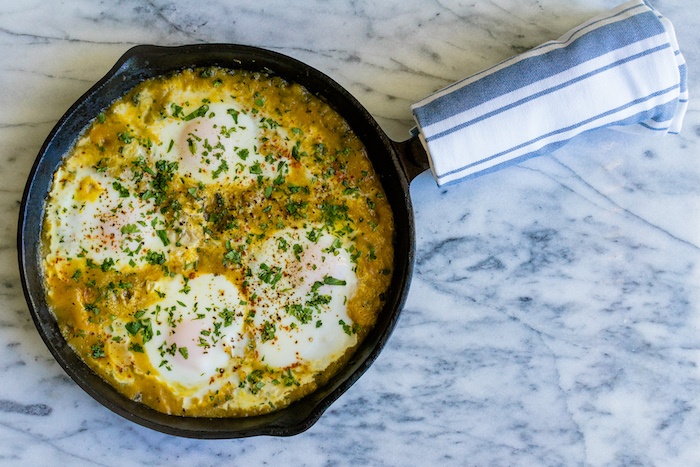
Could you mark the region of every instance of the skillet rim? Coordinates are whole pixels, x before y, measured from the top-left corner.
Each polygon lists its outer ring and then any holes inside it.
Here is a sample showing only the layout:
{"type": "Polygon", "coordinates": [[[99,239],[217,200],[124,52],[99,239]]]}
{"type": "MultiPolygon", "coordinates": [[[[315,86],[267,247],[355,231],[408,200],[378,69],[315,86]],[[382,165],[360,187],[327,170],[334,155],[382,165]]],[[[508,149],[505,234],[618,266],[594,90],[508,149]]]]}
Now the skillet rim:
{"type": "Polygon", "coordinates": [[[218,43],[175,46],[139,45],[127,50],[107,73],[77,100],[62,116],[48,135],[35,159],[24,190],[20,207],[17,236],[19,267],[23,291],[31,316],[42,339],[63,370],[89,395],[113,412],[133,422],[154,430],[173,435],[200,439],[239,438],[262,435],[291,436],[308,430],[334,402],[353,385],[377,358],[393,330],[408,293],[415,255],[415,230],[404,151],[405,144],[391,141],[371,115],[348,91],[322,72],[294,58],[267,49],[246,45],[218,43]],[[65,145],[70,148],[98,112],[85,112],[91,105],[98,104],[102,110],[142,80],[192,67],[220,66],[226,68],[252,69],[243,62],[261,71],[266,71],[302,85],[329,104],[344,117],[365,145],[392,207],[397,235],[394,244],[395,250],[392,283],[378,321],[350,359],[329,381],[310,394],[282,409],[267,414],[241,418],[197,418],[163,414],[122,395],[89,368],[66,343],[51,312],[46,305],[44,284],[41,278],[40,239],[45,200],[50,190],[53,173],[65,154],[58,150],[65,145]],[[192,57],[189,62],[157,73],[157,68],[170,58],[183,56],[192,57]],[[126,80],[139,79],[132,85],[125,85],[126,80]]]}

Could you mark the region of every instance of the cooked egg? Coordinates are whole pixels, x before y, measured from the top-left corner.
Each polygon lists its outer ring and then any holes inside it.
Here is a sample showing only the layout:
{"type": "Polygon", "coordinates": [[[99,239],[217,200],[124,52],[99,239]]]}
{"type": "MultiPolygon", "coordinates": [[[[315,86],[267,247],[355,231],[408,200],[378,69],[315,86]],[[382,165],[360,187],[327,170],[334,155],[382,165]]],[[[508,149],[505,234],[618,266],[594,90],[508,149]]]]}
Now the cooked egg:
{"type": "Polygon", "coordinates": [[[196,109],[205,109],[200,117],[188,120],[176,119],[169,119],[167,124],[156,131],[160,140],[160,152],[165,158],[179,162],[179,174],[204,184],[249,185],[259,177],[272,176],[276,170],[274,166],[266,161],[257,149],[261,146],[262,133],[259,123],[236,104],[204,104],[196,109]]]}
{"type": "Polygon", "coordinates": [[[102,265],[106,261],[113,261],[117,267],[127,266],[130,261],[140,261],[151,250],[163,250],[169,241],[164,232],[165,221],[151,200],[146,200],[136,195],[133,182],[128,179],[117,179],[90,166],[78,166],[72,172],[60,168],[56,176],[62,181],[55,193],[51,208],[46,212],[49,228],[46,232],[49,238],[52,255],[57,258],[71,258],[84,257],[102,265]]]}
{"type": "Polygon", "coordinates": [[[256,347],[261,359],[271,366],[284,368],[299,365],[306,365],[314,371],[323,370],[357,342],[357,336],[352,330],[353,322],[347,311],[347,302],[355,291],[357,280],[350,257],[339,238],[326,234],[313,241],[308,238],[307,233],[320,231],[319,226],[307,226],[308,230],[288,229],[277,232],[251,253],[250,265],[252,276],[249,282],[249,288],[255,291],[256,297],[253,301],[256,311],[254,322],[256,347]]]}
{"type": "Polygon", "coordinates": [[[170,385],[181,388],[184,395],[216,389],[224,382],[236,377],[233,368],[243,356],[248,339],[243,327],[247,307],[236,286],[224,277],[211,274],[201,274],[187,281],[182,276],[166,281],[160,281],[155,287],[162,300],[147,308],[141,317],[150,318],[154,335],[144,346],[152,365],[157,368],[160,377],[170,385]]]}

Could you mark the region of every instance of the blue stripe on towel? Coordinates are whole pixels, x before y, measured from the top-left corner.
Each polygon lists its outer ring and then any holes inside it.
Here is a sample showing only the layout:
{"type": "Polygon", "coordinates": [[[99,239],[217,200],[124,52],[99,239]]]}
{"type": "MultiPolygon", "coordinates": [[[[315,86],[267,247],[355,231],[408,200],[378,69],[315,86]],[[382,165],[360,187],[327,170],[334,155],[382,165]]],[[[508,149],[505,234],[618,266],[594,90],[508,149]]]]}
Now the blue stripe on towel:
{"type": "Polygon", "coordinates": [[[664,44],[604,66],[597,69],[576,77],[570,80],[528,96],[517,101],[482,115],[479,117],[459,124],[434,135],[426,136],[426,140],[430,142],[460,130],[480,121],[494,116],[518,106],[574,84],[600,73],[611,69],[628,62],[632,61],[650,54],[670,47],[670,44],[664,44]]]}
{"type": "MultiPolygon", "coordinates": [[[[603,17],[597,20],[592,20],[570,31],[556,41],[550,41],[530,49],[527,54],[547,48],[559,47],[571,41],[573,37],[583,30],[604,21],[609,21],[614,18],[617,18],[635,9],[645,8],[643,4],[638,4],[624,9],[612,15],[603,17]]],[[[477,73],[470,76],[468,79],[475,79],[482,75],[486,75],[493,73],[494,69],[518,57],[512,57],[503,61],[477,73]]],[[[464,79],[444,88],[439,92],[444,92],[461,87],[464,79]]],[[[420,102],[413,107],[418,107],[422,104],[420,102]]]]}
{"type": "Polygon", "coordinates": [[[458,89],[423,106],[414,109],[414,113],[421,119],[421,125],[425,127],[441,121],[500,96],[567,70],[597,57],[664,32],[663,27],[652,12],[645,12],[615,23],[604,25],[576,39],[566,47],[554,49],[543,54],[521,60],[508,67],[500,69],[469,85],[458,89]]]}
{"type": "MultiPolygon", "coordinates": [[[[544,139],[574,130],[578,128],[639,104],[678,88],[677,85],[667,89],[661,90],[644,97],[635,100],[629,103],[607,111],[573,125],[550,132],[488,157],[473,163],[467,164],[444,173],[437,174],[439,178],[454,174],[482,163],[501,157],[538,142],[544,139]]],[[[627,125],[650,119],[657,114],[666,112],[668,106],[672,105],[675,106],[675,101],[666,105],[643,111],[631,117],[623,119],[604,125],[606,127],[627,125]]],[[[550,152],[549,148],[554,142],[542,148],[527,154],[527,158],[550,152]]],[[[568,141],[569,137],[563,140],[559,140],[562,144],[568,141]]],[[[519,160],[524,156],[519,156],[519,160]]]]}

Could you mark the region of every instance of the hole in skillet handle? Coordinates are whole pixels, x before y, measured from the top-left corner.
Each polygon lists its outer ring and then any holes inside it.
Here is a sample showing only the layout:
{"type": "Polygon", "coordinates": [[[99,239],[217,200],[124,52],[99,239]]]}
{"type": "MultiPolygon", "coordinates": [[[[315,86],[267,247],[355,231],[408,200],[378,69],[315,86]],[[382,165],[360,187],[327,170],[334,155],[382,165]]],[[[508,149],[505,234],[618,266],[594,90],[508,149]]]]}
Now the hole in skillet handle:
{"type": "Polygon", "coordinates": [[[206,44],[175,47],[137,46],[126,52],[109,72],[77,101],[60,119],[45,141],[35,161],[26,185],[21,204],[17,237],[20,272],[25,297],[38,332],[57,361],[70,377],[92,397],[110,410],[138,424],[161,432],[179,436],[204,439],[249,437],[258,435],[291,436],[309,429],[337,398],[341,396],[371,365],[389,338],[406,298],[414,261],[414,224],[408,184],[410,180],[427,168],[427,157],[416,137],[401,143],[390,141],[373,118],[347,91],[324,74],[297,60],[265,49],[231,44],[206,44]],[[217,66],[267,72],[300,84],[325,101],[343,116],[363,142],[384,188],[394,213],[396,234],[393,278],[377,323],[346,364],[319,389],[285,408],[268,414],[241,418],[192,418],[163,414],[125,397],[92,371],[73,351],[63,338],[57,323],[46,302],[41,263],[41,231],[46,196],[50,190],[54,172],[77,139],[93,118],[143,80],[193,67],[217,66]]]}

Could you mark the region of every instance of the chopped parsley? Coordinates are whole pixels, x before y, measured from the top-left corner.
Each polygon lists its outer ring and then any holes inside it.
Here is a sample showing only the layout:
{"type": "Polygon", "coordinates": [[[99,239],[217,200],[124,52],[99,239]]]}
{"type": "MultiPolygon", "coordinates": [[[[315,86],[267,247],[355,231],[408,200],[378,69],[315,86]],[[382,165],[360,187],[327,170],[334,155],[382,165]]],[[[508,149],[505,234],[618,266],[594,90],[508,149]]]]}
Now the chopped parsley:
{"type": "Polygon", "coordinates": [[[141,327],[141,323],[138,321],[132,321],[134,322],[130,322],[125,325],[126,330],[132,335],[136,335],[141,327]]]}
{"type": "Polygon", "coordinates": [[[96,304],[92,303],[93,304],[84,304],[84,309],[94,314],[94,315],[98,315],[100,313],[100,309],[96,304]]]}
{"type": "Polygon", "coordinates": [[[105,259],[100,267],[102,271],[102,272],[106,272],[113,268],[115,264],[115,261],[111,257],[105,259]]]}
{"type": "Polygon", "coordinates": [[[144,171],[152,175],[152,179],[149,184],[150,188],[140,194],[140,197],[144,200],[153,199],[156,205],[160,206],[166,201],[168,194],[169,186],[175,175],[178,169],[178,162],[169,162],[165,160],[158,160],[155,165],[156,170],[155,172],[142,162],[141,167],[144,167],[144,171]]]}
{"type": "Polygon", "coordinates": [[[126,234],[131,234],[135,233],[140,232],[140,230],[136,224],[125,224],[121,229],[121,233],[126,234]]]}
{"type": "Polygon", "coordinates": [[[338,323],[342,327],[344,332],[348,335],[352,335],[357,333],[361,328],[360,324],[355,323],[351,326],[341,319],[338,323]]]}
{"type": "Polygon", "coordinates": [[[106,356],[104,348],[104,343],[102,342],[98,342],[94,344],[93,344],[90,349],[90,356],[95,359],[103,358],[106,357],[106,356]]]}
{"type": "Polygon", "coordinates": [[[115,190],[119,192],[119,196],[122,198],[126,198],[130,196],[130,194],[127,188],[126,188],[117,181],[116,181],[114,182],[113,182],[112,186],[115,190]]]}
{"type": "Polygon", "coordinates": [[[237,155],[240,156],[238,157],[245,161],[249,155],[249,150],[250,149],[244,148],[237,151],[237,155]]]}
{"type": "Polygon", "coordinates": [[[277,240],[277,245],[279,250],[287,252],[289,246],[288,243],[284,237],[279,237],[277,240]]]}
{"type": "Polygon", "coordinates": [[[254,102],[256,106],[261,107],[263,107],[265,103],[265,97],[263,96],[258,92],[256,92],[254,98],[255,96],[255,98],[254,102]]]}
{"type": "Polygon", "coordinates": [[[219,177],[222,172],[228,172],[229,168],[228,164],[227,164],[226,160],[222,160],[220,165],[216,170],[212,172],[212,178],[215,179],[219,177]]]}
{"type": "Polygon", "coordinates": [[[77,269],[73,274],[71,277],[77,283],[82,275],[82,271],[81,269],[77,269]]]}
{"type": "Polygon", "coordinates": [[[344,280],[337,279],[330,276],[324,276],[323,280],[323,284],[328,285],[334,285],[343,286],[347,284],[348,283],[344,280]]]}
{"type": "Polygon", "coordinates": [[[241,252],[239,250],[235,249],[231,249],[226,252],[224,256],[223,263],[225,266],[228,262],[229,263],[240,265],[242,262],[241,256],[241,252]]]}
{"type": "Polygon", "coordinates": [[[292,248],[296,259],[297,261],[301,261],[300,256],[303,251],[303,247],[299,244],[294,244],[292,248]]]}
{"type": "Polygon", "coordinates": [[[192,155],[195,155],[197,150],[197,145],[196,141],[192,138],[191,137],[187,139],[187,141],[189,150],[192,155]]]}
{"type": "Polygon", "coordinates": [[[322,218],[326,225],[332,228],[335,227],[336,222],[345,221],[350,221],[348,214],[349,207],[345,203],[339,204],[334,204],[325,202],[321,206],[322,218]]]}
{"type": "Polygon", "coordinates": [[[165,261],[165,257],[164,253],[153,250],[150,250],[145,257],[146,261],[150,264],[153,265],[162,265],[165,261]]]}
{"type": "Polygon", "coordinates": [[[262,342],[266,342],[274,339],[275,337],[276,328],[275,324],[268,321],[263,322],[263,327],[261,337],[262,342]]]}
{"type": "Polygon", "coordinates": [[[144,344],[148,342],[153,338],[154,334],[152,323],[150,318],[141,319],[146,311],[144,310],[139,310],[134,315],[135,320],[125,324],[125,328],[130,335],[135,336],[140,333],[144,344]]]}
{"type": "Polygon", "coordinates": [[[182,117],[183,120],[188,121],[189,121],[195,118],[202,117],[206,115],[210,107],[206,104],[204,104],[192,112],[182,117]]]}
{"type": "Polygon", "coordinates": [[[295,201],[290,201],[286,204],[286,209],[289,214],[297,218],[305,218],[306,216],[305,211],[308,206],[308,202],[302,201],[303,202],[295,201]]]}
{"type": "Polygon", "coordinates": [[[223,326],[226,327],[231,326],[233,323],[235,315],[234,311],[224,308],[219,314],[219,315],[223,320],[223,326]]]}
{"type": "Polygon", "coordinates": [[[263,282],[272,286],[273,288],[282,277],[282,272],[281,268],[277,267],[271,267],[264,263],[260,264],[260,271],[258,274],[259,279],[263,282]]]}
{"type": "Polygon", "coordinates": [[[287,368],[286,372],[283,372],[281,376],[284,386],[289,387],[294,385],[298,386],[300,385],[299,381],[295,378],[291,370],[291,368],[287,368]]]}
{"type": "Polygon", "coordinates": [[[249,171],[251,174],[258,175],[262,174],[262,168],[259,162],[255,162],[254,164],[249,167],[249,171]]]}
{"type": "Polygon", "coordinates": [[[167,235],[167,231],[165,230],[156,230],[156,233],[159,238],[162,242],[165,247],[167,247],[170,243],[170,241],[167,235]]]}
{"type": "Polygon", "coordinates": [[[178,117],[182,115],[183,115],[183,108],[180,106],[174,103],[171,104],[172,116],[174,117],[178,117]]]}
{"type": "Polygon", "coordinates": [[[233,119],[235,124],[238,124],[238,117],[240,113],[240,112],[234,109],[228,109],[227,112],[230,116],[231,115],[233,119]]]}
{"type": "Polygon", "coordinates": [[[118,136],[118,140],[126,144],[128,144],[132,142],[133,136],[129,133],[128,129],[127,131],[118,133],[117,138],[118,136]]]}
{"type": "Polygon", "coordinates": [[[309,323],[313,317],[313,310],[308,307],[304,307],[300,304],[285,305],[285,311],[291,316],[295,318],[303,324],[309,323]]]}
{"type": "Polygon", "coordinates": [[[265,383],[262,379],[264,375],[263,371],[259,369],[255,369],[251,373],[247,375],[246,380],[249,384],[249,389],[252,394],[257,394],[261,388],[265,386],[265,383]]]}

